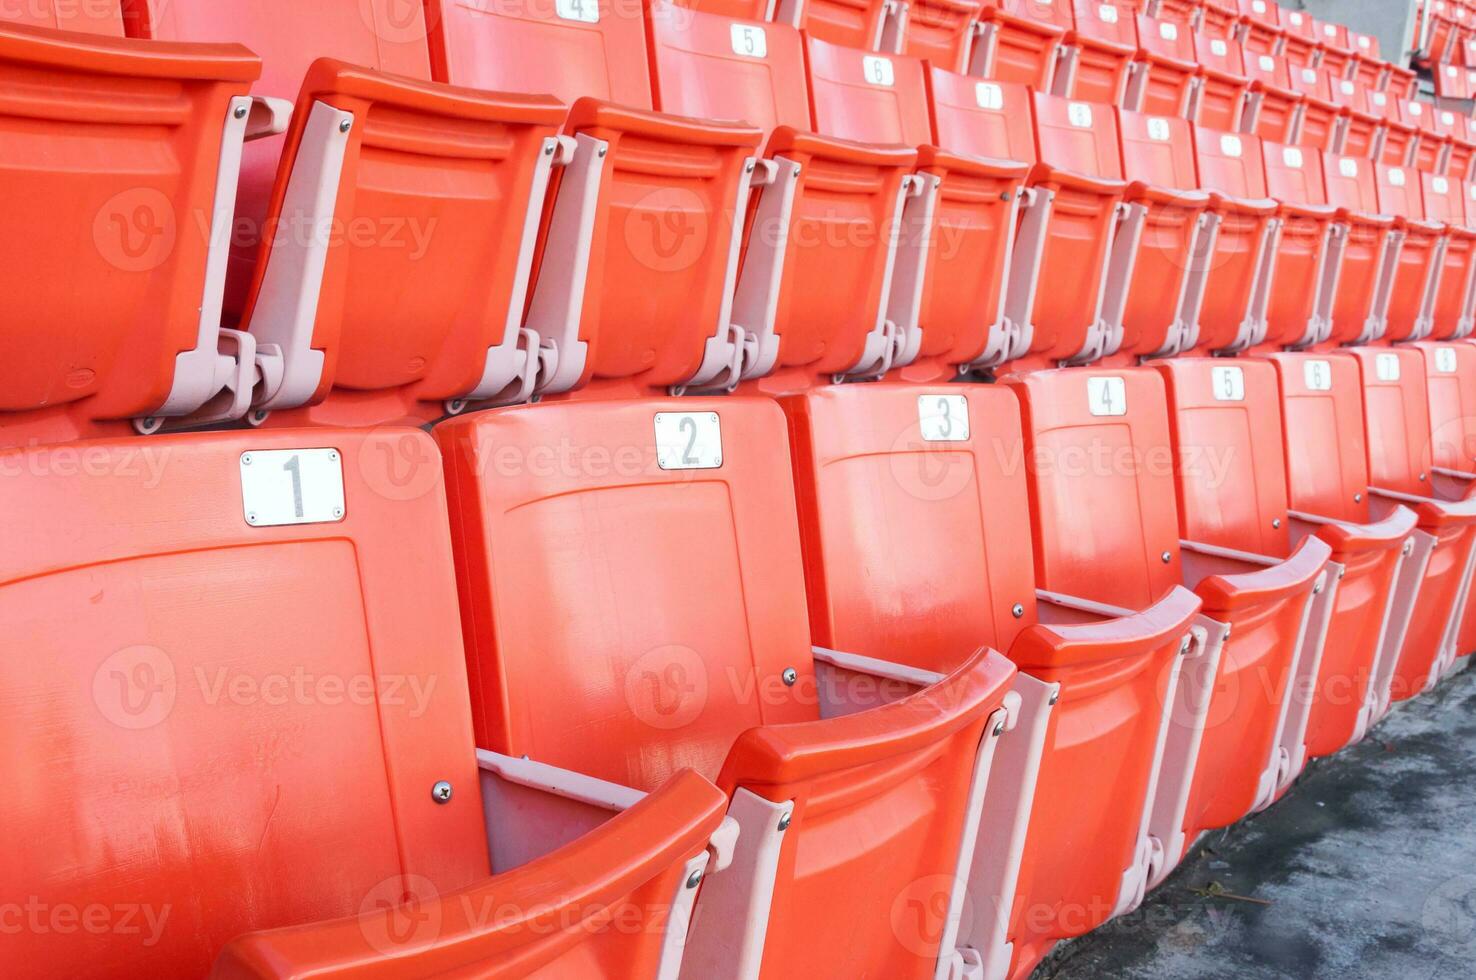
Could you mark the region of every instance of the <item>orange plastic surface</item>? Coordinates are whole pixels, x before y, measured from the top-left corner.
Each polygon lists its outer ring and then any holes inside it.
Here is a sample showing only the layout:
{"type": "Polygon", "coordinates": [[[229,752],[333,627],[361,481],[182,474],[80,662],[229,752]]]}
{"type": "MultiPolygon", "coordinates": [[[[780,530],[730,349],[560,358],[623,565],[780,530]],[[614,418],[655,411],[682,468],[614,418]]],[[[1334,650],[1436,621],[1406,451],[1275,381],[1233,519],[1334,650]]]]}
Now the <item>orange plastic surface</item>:
{"type": "Polygon", "coordinates": [[[1451,337],[1461,325],[1476,258],[1476,233],[1467,222],[1465,201],[1471,201],[1471,187],[1459,178],[1423,173],[1419,175],[1426,219],[1444,225],[1446,248],[1433,315],[1432,339],[1441,340],[1451,337]]]}
{"type": "Polygon", "coordinates": [[[806,0],[800,7],[804,19],[798,26],[804,30],[807,36],[830,43],[867,51],[878,51],[886,14],[885,5],[879,0],[806,0]]]}
{"type": "Polygon", "coordinates": [[[162,406],[173,388],[177,354],[197,348],[209,242],[208,230],[230,100],[248,92],[261,64],[241,45],[155,45],[0,22],[0,179],[8,202],[0,216],[0,287],[7,297],[0,318],[0,447],[50,442],[128,429],[123,420],[149,414],[162,406]]]}
{"type": "Polygon", "coordinates": [[[1382,256],[1393,222],[1392,217],[1380,215],[1375,180],[1374,165],[1370,160],[1327,153],[1324,157],[1324,171],[1329,203],[1339,209],[1339,220],[1348,225],[1349,233],[1345,248],[1338,294],[1334,306],[1331,341],[1336,345],[1357,341],[1371,313],[1379,280],[1382,256]]]}
{"type": "Polygon", "coordinates": [[[1134,61],[1138,47],[1136,20],[1133,10],[1126,5],[1098,0],[1074,0],[1074,30],[1066,34],[1066,43],[1078,49],[1073,86],[1068,94],[1073,98],[1110,105],[1121,105],[1124,101],[1130,66],[1134,61]]]}
{"type": "Polygon", "coordinates": [[[8,25],[20,24],[66,31],[114,37],[124,37],[123,11],[116,0],[80,3],[75,0],[24,0],[24,2],[10,4],[0,11],[0,18],[8,25]]]}
{"type": "Polygon", "coordinates": [[[1141,111],[1148,114],[1165,116],[1186,115],[1199,69],[1196,61],[1194,34],[1187,25],[1172,21],[1156,19],[1140,15],[1136,20],[1139,45],[1138,60],[1146,65],[1147,74],[1141,111]]]}
{"type": "Polygon", "coordinates": [[[1252,135],[1215,132],[1196,126],[1194,130],[1195,157],[1201,187],[1211,192],[1213,209],[1221,218],[1205,289],[1205,300],[1201,310],[1198,350],[1206,353],[1222,349],[1234,343],[1249,309],[1259,258],[1259,246],[1278,205],[1268,198],[1264,163],[1260,140],[1252,135]]]}
{"type": "Polygon", "coordinates": [[[1375,171],[1380,213],[1394,217],[1404,237],[1388,308],[1388,319],[1384,339],[1395,341],[1410,339],[1424,305],[1431,266],[1436,260],[1437,247],[1443,236],[1443,226],[1437,222],[1426,222],[1420,186],[1422,176],[1416,171],[1377,163],[1375,171]]]}
{"type": "Polygon", "coordinates": [[[1055,72],[1058,50],[1065,32],[1073,26],[1071,8],[1062,0],[986,0],[979,16],[981,22],[992,26],[996,32],[990,75],[993,79],[1027,85],[1042,91],[1049,91],[1055,72]]]}
{"type": "Polygon", "coordinates": [[[904,39],[903,53],[923,60],[935,67],[951,71],[965,71],[975,36],[973,28],[985,0],[914,0],[907,6],[907,23],[904,39]]]}
{"type": "Polygon", "coordinates": [[[1323,267],[1328,259],[1329,229],[1336,211],[1327,202],[1323,154],[1313,150],[1265,142],[1262,147],[1269,196],[1281,202],[1281,231],[1277,242],[1271,294],[1268,301],[1266,346],[1273,349],[1302,342],[1317,304],[1318,274],[1330,275],[1334,270],[1323,267]]]}
{"type": "Polygon", "coordinates": [[[1256,50],[1247,43],[1244,55],[1245,74],[1250,81],[1250,93],[1260,98],[1259,110],[1255,118],[1254,133],[1262,139],[1285,143],[1290,142],[1298,113],[1305,99],[1304,95],[1293,88],[1290,76],[1290,70],[1285,58],[1256,50]]]}
{"type": "Polygon", "coordinates": [[[1194,53],[1200,65],[1201,90],[1198,99],[1197,123],[1208,128],[1234,132],[1240,130],[1245,107],[1243,103],[1251,85],[1244,66],[1244,54],[1238,41],[1196,34],[1194,38],[1194,53]]]}

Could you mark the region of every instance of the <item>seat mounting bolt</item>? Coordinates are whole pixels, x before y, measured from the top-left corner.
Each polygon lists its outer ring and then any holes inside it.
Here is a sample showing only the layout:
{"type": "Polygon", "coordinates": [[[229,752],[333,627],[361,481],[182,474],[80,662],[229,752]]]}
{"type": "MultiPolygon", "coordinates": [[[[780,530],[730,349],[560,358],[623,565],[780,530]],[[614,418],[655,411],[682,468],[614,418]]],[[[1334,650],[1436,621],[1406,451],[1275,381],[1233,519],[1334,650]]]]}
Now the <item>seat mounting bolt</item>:
{"type": "Polygon", "coordinates": [[[701,881],[703,876],[702,871],[699,869],[693,871],[686,881],[686,888],[691,889],[696,888],[701,881]]]}
{"type": "Polygon", "coordinates": [[[442,780],[435,783],[432,789],[432,797],[435,802],[439,804],[443,804],[447,803],[451,800],[453,793],[453,788],[449,781],[442,780]]]}
{"type": "Polygon", "coordinates": [[[780,833],[787,831],[791,823],[792,813],[785,812],[781,817],[777,825],[777,829],[780,833]]]}
{"type": "Polygon", "coordinates": [[[1018,603],[1013,605],[1011,612],[1015,619],[1022,618],[1025,610],[1022,604],[1018,603]]]}
{"type": "Polygon", "coordinates": [[[792,687],[797,681],[797,672],[795,668],[790,667],[784,669],[781,676],[784,684],[792,687]]]}

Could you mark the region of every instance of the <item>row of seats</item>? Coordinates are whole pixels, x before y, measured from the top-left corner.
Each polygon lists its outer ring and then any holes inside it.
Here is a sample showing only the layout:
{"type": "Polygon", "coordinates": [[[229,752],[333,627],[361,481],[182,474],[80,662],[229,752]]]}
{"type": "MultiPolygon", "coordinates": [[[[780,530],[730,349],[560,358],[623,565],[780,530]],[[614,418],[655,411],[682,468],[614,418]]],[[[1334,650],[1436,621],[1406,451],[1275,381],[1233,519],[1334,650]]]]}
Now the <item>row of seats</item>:
{"type": "MultiPolygon", "coordinates": [[[[0,872],[43,911],[5,954],[10,972],[248,976],[379,975],[1025,978],[1056,945],[1135,908],[1203,835],[1276,802],[1311,760],[1339,752],[1474,651],[1476,415],[1476,197],[1458,173],[1379,153],[1344,153],[1118,97],[1096,102],[1002,77],[1003,26],[988,68],[824,40],[822,3],[796,22],[669,6],[427,4],[423,18],[391,3],[129,2],[96,5],[98,38],[33,26],[0,25],[0,123],[9,153],[2,241],[19,243],[0,370],[0,494],[16,529],[0,606],[27,656],[0,678],[17,775],[0,826],[51,843],[0,858],[0,872]],[[135,909],[139,928],[58,929],[51,909],[135,909]],[[243,418],[231,431],[151,433],[243,418]]],[[[1134,24],[1140,39],[1215,16],[1188,4],[1134,24]]]]}
{"type": "Polygon", "coordinates": [[[1462,66],[1476,64],[1476,50],[1472,46],[1476,41],[1476,11],[1468,0],[1421,0],[1416,6],[1416,19],[1418,34],[1416,40],[1416,56],[1429,66],[1438,89],[1441,71],[1448,65],[1462,66]]]}

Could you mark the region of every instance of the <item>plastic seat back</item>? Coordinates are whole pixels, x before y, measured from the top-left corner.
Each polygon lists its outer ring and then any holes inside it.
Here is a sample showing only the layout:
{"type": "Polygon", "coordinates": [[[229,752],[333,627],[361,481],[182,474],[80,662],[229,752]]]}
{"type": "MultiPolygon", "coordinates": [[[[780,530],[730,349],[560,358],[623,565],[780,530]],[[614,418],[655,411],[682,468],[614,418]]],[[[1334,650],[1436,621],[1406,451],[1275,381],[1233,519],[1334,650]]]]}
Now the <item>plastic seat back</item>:
{"type": "MultiPolygon", "coordinates": [[[[749,160],[761,137],[757,130],[737,122],[701,121],[654,115],[644,18],[610,3],[540,0],[525,6],[479,5],[435,0],[427,8],[433,66],[437,79],[474,88],[550,94],[572,105],[564,130],[585,140],[586,153],[602,154],[578,333],[560,347],[555,392],[580,387],[625,393],[658,391],[691,383],[733,384],[738,351],[726,319],[734,261],[736,207],[749,160]]],[[[573,260],[546,237],[536,276],[558,285],[572,274],[548,264],[573,260]]]]}
{"type": "Polygon", "coordinates": [[[1430,332],[1433,295],[1430,291],[1437,271],[1434,267],[1441,237],[1439,226],[1425,223],[1420,173],[1406,168],[1376,163],[1375,172],[1380,212],[1402,220],[1404,239],[1394,277],[1387,313],[1386,339],[1397,341],[1421,338],[1430,332]]]}
{"type": "Polygon", "coordinates": [[[1207,36],[1231,39],[1235,37],[1239,28],[1240,12],[1237,0],[1205,0],[1203,6],[1202,21],[1199,31],[1207,36]]]}
{"type": "Polygon", "coordinates": [[[790,19],[792,6],[799,9],[801,22],[795,25],[804,30],[807,35],[831,43],[868,51],[883,51],[884,36],[890,26],[895,30],[894,15],[890,14],[887,4],[873,0],[804,0],[792,5],[786,2],[776,11],[780,22],[790,19]]]}
{"type": "Polygon", "coordinates": [[[25,0],[0,10],[0,19],[9,24],[22,24],[30,26],[115,37],[125,36],[123,13],[118,0],[99,0],[95,2],[78,2],[74,0],[25,0]]]}
{"type": "Polygon", "coordinates": [[[1280,6],[1273,0],[1238,0],[1241,17],[1241,35],[1248,52],[1257,53],[1280,54],[1284,32],[1280,26],[1280,6]]]}
{"type": "Polygon", "coordinates": [[[889,925],[893,899],[926,875],[955,875],[974,760],[988,714],[1002,701],[1008,673],[957,672],[925,693],[857,715],[822,722],[807,623],[804,576],[783,413],[769,398],[687,399],[539,405],[484,413],[442,425],[436,430],[447,459],[465,618],[474,623],[468,643],[478,743],[513,757],[524,755],[646,790],[683,765],[710,775],[732,796],[794,806],[783,840],[763,953],[765,972],[824,972],[826,964],[850,976],[875,966],[889,976],[925,979],[936,969],[937,949],[906,942],[889,925]],[[556,443],[570,446],[574,460],[611,459],[611,467],[497,464],[556,443]]]}
{"type": "Polygon", "coordinates": [[[1445,225],[1444,259],[1434,305],[1431,338],[1437,340],[1469,336],[1476,324],[1476,234],[1467,223],[1466,209],[1473,200],[1472,186],[1456,178],[1422,173],[1420,177],[1426,218],[1445,225]]]}
{"type": "MultiPolygon", "coordinates": [[[[1448,109],[1438,109],[1435,114],[1435,125],[1437,133],[1448,148],[1445,158],[1433,172],[1460,180],[1466,180],[1471,167],[1472,160],[1476,158],[1476,139],[1473,135],[1469,117],[1448,109]]],[[[1473,79],[1473,91],[1476,91],[1476,78],[1473,79]]],[[[1472,70],[1472,76],[1476,77],[1476,70],[1472,70]]]]}
{"type": "Polygon", "coordinates": [[[1335,79],[1341,80],[1350,77],[1354,67],[1354,44],[1349,29],[1344,25],[1328,21],[1316,20],[1315,22],[1317,28],[1318,42],[1317,50],[1318,66],[1328,70],[1335,79]]]}
{"type": "Polygon", "coordinates": [[[6,260],[0,282],[8,297],[0,318],[0,444],[17,445],[129,430],[127,420],[188,413],[219,391],[220,265],[211,263],[230,227],[227,199],[233,196],[236,158],[245,126],[233,114],[246,109],[246,95],[261,66],[241,45],[140,45],[120,39],[79,37],[0,21],[0,147],[0,178],[8,202],[0,219],[0,252],[6,260]]]}
{"type": "Polygon", "coordinates": [[[1432,464],[1431,435],[1423,356],[1417,348],[1400,346],[1387,348],[1354,348],[1352,352],[1359,364],[1363,395],[1370,484],[1378,488],[1422,496],[1431,496],[1430,468],[1432,464]]]}
{"type": "MultiPolygon", "coordinates": [[[[429,439],[409,430],[351,431],[160,436],[142,448],[110,439],[89,444],[97,469],[87,475],[46,465],[45,448],[7,457],[19,474],[0,485],[4,511],[12,520],[0,578],[0,618],[37,658],[7,658],[0,670],[10,703],[3,715],[6,770],[40,796],[10,794],[0,808],[6,827],[50,846],[10,849],[0,863],[7,883],[53,908],[125,903],[138,910],[131,928],[21,931],[7,938],[6,954],[71,976],[100,968],[129,975],[206,976],[219,950],[240,933],[349,916],[414,893],[429,897],[487,878],[489,862],[473,747],[445,508],[429,439]],[[402,447],[429,462],[417,495],[389,494],[402,447]],[[429,788],[443,779],[456,794],[438,806],[429,788]],[[75,533],[56,535],[58,521],[75,533]]],[[[398,950],[385,928],[380,954],[398,950]]]]}
{"type": "Polygon", "coordinates": [[[1309,353],[1280,353],[1267,355],[1278,368],[1290,509],[1359,525],[1369,522],[1369,474],[1358,362],[1345,351],[1309,353]]]}
{"type": "Polygon", "coordinates": [[[1219,223],[1205,289],[1197,348],[1203,353],[1244,348],[1259,342],[1258,306],[1266,297],[1266,254],[1271,216],[1260,203],[1267,199],[1265,168],[1260,139],[1250,134],[1216,132],[1194,126],[1195,159],[1201,187],[1233,200],[1218,210],[1219,223]],[[1248,206],[1234,201],[1250,201],[1248,206]]]}
{"type": "Polygon", "coordinates": [[[1367,93],[1352,79],[1335,77],[1331,86],[1333,101],[1344,109],[1345,117],[1343,143],[1340,152],[1353,156],[1372,158],[1376,155],[1376,143],[1382,130],[1382,113],[1375,113],[1370,106],[1367,93]]]}
{"type": "Polygon", "coordinates": [[[1262,138],[1280,142],[1293,142],[1303,99],[1292,87],[1289,66],[1284,58],[1247,48],[1244,57],[1246,74],[1251,83],[1248,113],[1252,121],[1253,132],[1262,138]]]}
{"type": "MultiPolygon", "coordinates": [[[[1423,353],[1431,433],[1431,466],[1463,473],[1476,472],[1476,346],[1468,343],[1422,342],[1415,346],[1423,353]]],[[[1441,492],[1444,479],[1440,474],[1433,474],[1431,483],[1439,496],[1448,496],[1441,492]]]]}
{"type": "Polygon", "coordinates": [[[903,33],[901,53],[924,60],[935,67],[960,72],[967,70],[973,47],[977,19],[985,0],[913,0],[907,5],[906,27],[903,33]]]}
{"type": "Polygon", "coordinates": [[[1311,67],[1316,63],[1319,52],[1319,33],[1314,18],[1309,14],[1300,10],[1287,9],[1279,13],[1280,25],[1283,31],[1282,52],[1294,68],[1301,67],[1311,67]]]}
{"type": "Polygon", "coordinates": [[[1073,27],[1071,7],[1062,0],[989,0],[980,13],[987,35],[978,42],[988,45],[988,76],[994,80],[1024,84],[1042,91],[1051,91],[1063,35],[1073,27]]]}
{"type": "Polygon", "coordinates": [[[1375,173],[1376,165],[1367,159],[1337,154],[1325,154],[1324,171],[1330,204],[1347,212],[1350,217],[1348,238],[1345,246],[1331,339],[1334,343],[1353,343],[1369,331],[1381,281],[1389,231],[1388,223],[1375,220],[1359,220],[1361,216],[1379,216],[1379,206],[1375,173]]]}
{"type": "Polygon", "coordinates": [[[1195,58],[1193,31],[1186,25],[1167,20],[1161,20],[1139,15],[1137,22],[1140,61],[1146,64],[1142,97],[1137,109],[1147,114],[1165,116],[1188,115],[1198,70],[1195,58]]]}
{"type": "Polygon", "coordinates": [[[1274,348],[1305,346],[1323,339],[1331,328],[1331,287],[1338,282],[1340,268],[1333,263],[1330,248],[1331,215],[1314,210],[1302,210],[1297,204],[1320,210],[1328,205],[1323,153],[1301,147],[1264,142],[1262,148],[1269,197],[1293,206],[1282,210],[1281,227],[1276,244],[1275,266],[1267,309],[1268,328],[1264,343],[1274,348]]]}
{"type": "Polygon", "coordinates": [[[929,102],[938,145],[947,150],[976,157],[1015,160],[1033,164],[1038,160],[1031,114],[1032,94],[1026,86],[1000,82],[981,82],[973,78],[932,68],[927,74],[929,102]]]}
{"type": "Polygon", "coordinates": [[[1302,118],[1298,138],[1299,145],[1322,151],[1339,149],[1337,144],[1342,113],[1333,97],[1331,80],[1325,71],[1305,65],[1299,66],[1292,64],[1290,68],[1290,77],[1293,90],[1301,93],[1304,98],[1302,118]]]}
{"type": "Polygon", "coordinates": [[[1201,88],[1198,96],[1196,122],[1200,125],[1229,132],[1239,131],[1244,116],[1246,98],[1250,85],[1244,66],[1244,56],[1238,41],[1196,34],[1194,42],[1195,55],[1202,69],[1201,88]]]}
{"type": "Polygon", "coordinates": [[[1074,0],[1074,32],[1069,36],[1076,49],[1072,65],[1073,75],[1067,96],[1085,101],[1125,106],[1131,66],[1135,58],[1138,46],[1136,18],[1131,7],[1109,0],[1074,0]]]}

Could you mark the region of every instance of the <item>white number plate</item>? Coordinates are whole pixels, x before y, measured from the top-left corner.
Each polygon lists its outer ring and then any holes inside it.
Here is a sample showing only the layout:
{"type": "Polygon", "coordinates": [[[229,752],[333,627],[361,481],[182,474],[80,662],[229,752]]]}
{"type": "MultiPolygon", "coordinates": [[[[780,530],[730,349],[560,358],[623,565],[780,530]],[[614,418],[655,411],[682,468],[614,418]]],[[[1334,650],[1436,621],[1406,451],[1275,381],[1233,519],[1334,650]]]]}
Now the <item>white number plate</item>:
{"type": "Polygon", "coordinates": [[[893,63],[889,59],[881,57],[868,55],[863,60],[863,69],[866,80],[874,85],[890,87],[894,85],[895,80],[893,63]]]}
{"type": "Polygon", "coordinates": [[[1243,368],[1236,366],[1212,367],[1212,386],[1215,399],[1222,401],[1244,401],[1245,395],[1243,368]]]}
{"type": "Polygon", "coordinates": [[[1068,113],[1068,121],[1072,126],[1080,128],[1090,128],[1093,123],[1093,113],[1090,105],[1080,102],[1072,102],[1067,105],[1068,113]]]}
{"type": "Polygon", "coordinates": [[[1003,93],[1000,85],[988,82],[980,82],[975,85],[976,100],[980,108],[993,111],[997,111],[1003,109],[1003,93]]]}
{"type": "Polygon", "coordinates": [[[1400,364],[1398,356],[1392,353],[1382,353],[1375,356],[1375,373],[1378,380],[1386,382],[1397,382],[1400,378],[1400,364]]]}
{"type": "Polygon", "coordinates": [[[1086,379],[1090,412],[1095,416],[1124,416],[1127,412],[1127,405],[1124,379],[1120,377],[1095,377],[1086,379]]]}
{"type": "Polygon", "coordinates": [[[767,57],[766,34],[762,28],[754,26],[735,23],[731,25],[731,44],[733,52],[741,56],[763,59],[767,57]]]}
{"type": "Polygon", "coordinates": [[[1455,349],[1450,347],[1439,347],[1434,352],[1434,362],[1437,371],[1441,373],[1454,373],[1457,369],[1457,357],[1455,349]]]}
{"type": "Polygon", "coordinates": [[[1304,362],[1304,380],[1306,388],[1310,391],[1327,391],[1331,389],[1331,378],[1330,361],[1316,359],[1304,362]]]}
{"type": "Polygon", "coordinates": [[[696,413],[656,413],[654,424],[658,464],[662,470],[701,469],[719,468],[722,463],[722,443],[719,417],[717,413],[700,412],[696,413]]]}
{"type": "Polygon", "coordinates": [[[1156,141],[1168,141],[1171,136],[1170,124],[1167,119],[1159,117],[1150,117],[1147,121],[1147,133],[1150,138],[1156,141]]]}
{"type": "Polygon", "coordinates": [[[555,13],[559,18],[567,20],[588,23],[598,23],[600,18],[598,0],[555,0],[555,13]]]}
{"type": "Polygon", "coordinates": [[[254,450],[243,453],[240,458],[243,511],[247,523],[256,527],[266,527],[336,522],[344,519],[345,503],[342,463],[338,450],[324,448],[292,450],[254,450]]]}
{"type": "Polygon", "coordinates": [[[970,435],[967,398],[962,395],[922,395],[918,397],[919,425],[923,440],[934,442],[957,442],[966,441],[970,435]]]}

